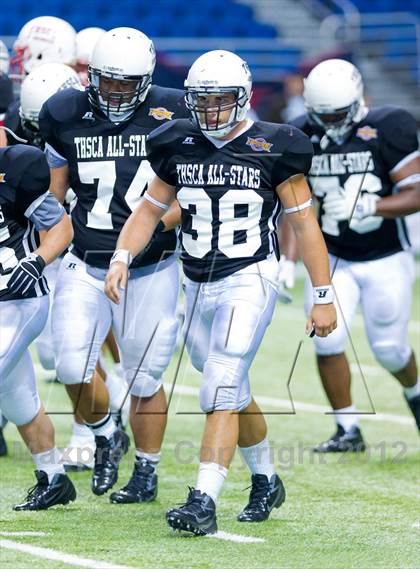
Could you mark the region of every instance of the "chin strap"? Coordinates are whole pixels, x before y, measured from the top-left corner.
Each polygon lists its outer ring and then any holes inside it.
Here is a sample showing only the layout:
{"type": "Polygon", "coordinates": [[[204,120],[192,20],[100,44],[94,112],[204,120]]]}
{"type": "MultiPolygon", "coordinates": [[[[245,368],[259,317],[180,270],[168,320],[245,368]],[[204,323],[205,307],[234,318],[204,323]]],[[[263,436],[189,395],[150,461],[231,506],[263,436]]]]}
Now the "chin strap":
{"type": "Polygon", "coordinates": [[[7,127],[3,125],[0,128],[2,128],[7,132],[16,140],[19,142],[26,143],[28,143],[28,140],[22,138],[15,134],[12,130],[7,127]]]}

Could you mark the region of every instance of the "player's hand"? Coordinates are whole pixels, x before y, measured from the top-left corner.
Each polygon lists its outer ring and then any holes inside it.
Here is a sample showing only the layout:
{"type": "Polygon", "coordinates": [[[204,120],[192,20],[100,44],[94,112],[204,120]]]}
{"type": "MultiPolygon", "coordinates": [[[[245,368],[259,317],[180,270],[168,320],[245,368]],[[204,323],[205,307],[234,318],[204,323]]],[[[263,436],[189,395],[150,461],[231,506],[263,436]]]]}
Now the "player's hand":
{"type": "Polygon", "coordinates": [[[323,208],[326,215],[337,221],[343,221],[352,218],[356,220],[361,220],[367,217],[375,215],[377,204],[379,198],[376,194],[366,193],[360,194],[355,205],[356,196],[354,192],[346,191],[340,187],[339,190],[327,193],[323,203],[323,208]]]}
{"type": "Polygon", "coordinates": [[[120,261],[116,261],[111,264],[106,276],[104,289],[105,293],[114,303],[119,304],[121,296],[121,290],[126,289],[129,273],[128,265],[125,263],[120,261]]]}
{"type": "Polygon", "coordinates": [[[337,326],[337,316],[335,307],[333,303],[328,304],[314,304],[312,308],[311,313],[307,321],[306,328],[306,333],[310,334],[313,329],[318,337],[327,337],[337,326]]]}
{"type": "Polygon", "coordinates": [[[10,292],[16,294],[20,294],[24,296],[28,295],[41,277],[43,271],[46,265],[45,260],[40,256],[32,253],[19,261],[18,265],[14,268],[8,281],[7,287],[10,292]]]}

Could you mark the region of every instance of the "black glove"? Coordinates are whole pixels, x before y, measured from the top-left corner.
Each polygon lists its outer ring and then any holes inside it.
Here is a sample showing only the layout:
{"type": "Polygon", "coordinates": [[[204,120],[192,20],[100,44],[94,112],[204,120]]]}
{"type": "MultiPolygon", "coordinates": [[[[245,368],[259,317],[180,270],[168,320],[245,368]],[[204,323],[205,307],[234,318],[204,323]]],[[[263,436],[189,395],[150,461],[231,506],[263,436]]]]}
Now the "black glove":
{"type": "Polygon", "coordinates": [[[17,266],[13,270],[7,285],[9,291],[15,294],[19,294],[26,296],[37,283],[41,276],[46,264],[42,257],[33,253],[20,260],[17,266]]]}

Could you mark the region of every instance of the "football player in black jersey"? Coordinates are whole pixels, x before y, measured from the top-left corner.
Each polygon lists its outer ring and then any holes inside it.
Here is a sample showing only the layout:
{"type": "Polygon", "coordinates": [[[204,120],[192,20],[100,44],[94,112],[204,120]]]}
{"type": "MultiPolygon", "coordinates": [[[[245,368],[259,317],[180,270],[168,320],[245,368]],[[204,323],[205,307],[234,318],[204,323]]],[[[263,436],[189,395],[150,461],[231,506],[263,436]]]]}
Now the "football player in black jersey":
{"type": "MultiPolygon", "coordinates": [[[[315,447],[316,452],[363,451],[365,446],[358,422],[357,410],[350,395],[350,368],[344,352],[349,329],[357,306],[361,304],[369,344],[378,362],[400,382],[406,399],[420,429],[420,390],[415,355],[408,342],[408,325],[411,309],[412,288],[415,272],[404,217],[420,209],[420,159],[415,121],[409,113],[397,107],[367,108],[364,103],[362,78],[356,67],[343,60],[328,60],[315,67],[305,81],[304,97],[308,113],[292,122],[312,139],[315,152],[309,178],[313,193],[319,202],[319,221],[330,255],[330,264],[334,273],[333,282],[339,307],[337,329],[329,337],[315,339],[318,368],[324,388],[335,413],[337,431],[331,439],[315,447]]],[[[306,297],[306,309],[310,311],[311,301],[309,288],[306,297]]]]}
{"type": "MultiPolygon", "coordinates": [[[[34,68],[25,78],[22,84],[19,101],[8,109],[7,118],[7,126],[13,132],[8,132],[8,145],[19,143],[19,137],[31,144],[44,150],[45,142],[39,130],[39,123],[38,116],[44,102],[54,94],[67,88],[72,88],[84,90],[79,77],[75,70],[69,66],[62,63],[50,62],[34,68]]],[[[81,418],[75,414],[71,438],[64,452],[66,470],[82,470],[93,467],[95,446],[94,437],[89,428],[85,426],[81,418]]],[[[100,361],[97,365],[98,372],[105,381],[110,394],[110,409],[127,422],[129,403],[124,375],[121,364],[116,363],[115,368],[117,376],[105,370],[104,359],[101,352],[100,361]]],[[[45,370],[55,370],[55,362],[52,337],[50,311],[48,320],[44,329],[35,340],[35,345],[40,363],[45,370]]],[[[45,272],[51,293],[50,298],[52,303],[58,271],[61,261],[61,256],[48,266],[45,272]]],[[[106,340],[107,346],[111,349],[114,362],[119,362],[119,354],[111,331],[106,340]]],[[[69,211],[74,198],[74,193],[70,188],[66,195],[65,206],[69,211]]]]}
{"type": "Polygon", "coordinates": [[[163,214],[176,197],[182,210],[182,258],[185,275],[186,317],[186,343],[193,365],[203,373],[200,401],[206,420],[196,489],[191,488],[185,505],[167,512],[167,521],[171,527],[201,535],[217,531],[215,505],[237,444],[252,472],[252,487],[248,504],[238,517],[240,522],[258,522],[267,519],[272,509],[281,505],[285,498],[285,490],[271,460],[265,420],[250,391],[249,369],[274,311],[278,268],[276,218],[283,204],[296,232],[305,263],[313,280],[315,304],[308,321],[308,328],[314,326],[318,335],[325,336],[334,329],[336,316],[332,298],[327,251],[311,206],[311,197],[304,175],[311,165],[312,147],[308,138],[293,127],[249,120],[246,116],[251,95],[252,79],[246,63],[230,51],[212,51],[201,56],[190,69],[186,83],[186,103],[194,120],[180,119],[164,125],[148,137],[149,160],[157,176],[150,185],[143,201],[124,226],[107,277],[105,291],[114,302],[120,303],[121,288],[126,288],[129,262],[144,248],[163,214]]]}
{"type": "Polygon", "coordinates": [[[44,268],[58,256],[70,243],[73,233],[70,221],[64,209],[48,191],[50,180],[49,169],[44,155],[39,149],[19,145],[0,149],[0,347],[0,407],[4,416],[16,425],[34,460],[37,483],[29,492],[24,502],[14,507],[15,510],[35,510],[46,509],[56,504],[66,504],[76,498],[74,486],[66,475],[54,442],[54,430],[51,421],[44,411],[37,392],[34,371],[28,347],[45,325],[49,306],[47,282],[43,274],[44,268]],[[45,231],[45,237],[40,245],[39,231],[45,231]]]}
{"type": "Polygon", "coordinates": [[[57,282],[52,315],[57,372],[79,412],[95,434],[97,446],[92,484],[94,494],[103,494],[116,483],[121,451],[127,451],[128,436],[117,427],[109,412],[108,395],[104,382],[94,371],[100,348],[111,325],[118,343],[131,395],[131,423],[136,445],[136,461],[133,474],[128,484],[110,497],[112,503],[152,501],[157,493],[157,468],[166,421],[166,401],[161,379],[175,347],[177,329],[176,306],[178,291],[178,267],[174,254],[176,236],[173,230],[165,231],[170,218],[164,219],[148,251],[134,259],[125,304],[116,308],[103,293],[104,278],[122,226],[140,201],[153,173],[147,158],[146,136],[161,123],[187,115],[181,91],[150,85],[156,60],[152,41],[136,29],[117,28],[103,34],[94,49],[89,70],[89,88],[85,93],[74,90],[58,93],[46,102],[40,113],[40,127],[51,168],[52,190],[61,201],[69,184],[77,195],[77,202],[71,214],[75,234],[72,249],[63,260],[57,282]]]}

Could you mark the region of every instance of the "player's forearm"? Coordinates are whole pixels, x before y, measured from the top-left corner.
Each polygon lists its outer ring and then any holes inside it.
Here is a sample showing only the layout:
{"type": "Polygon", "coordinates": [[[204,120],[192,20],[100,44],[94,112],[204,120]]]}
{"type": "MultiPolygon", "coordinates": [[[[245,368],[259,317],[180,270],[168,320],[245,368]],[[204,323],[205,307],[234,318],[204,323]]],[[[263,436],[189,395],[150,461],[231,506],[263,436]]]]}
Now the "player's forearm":
{"type": "Polygon", "coordinates": [[[324,286],[330,284],[330,271],[328,253],[325,242],[317,221],[312,211],[308,211],[308,215],[304,219],[301,215],[293,214],[288,217],[296,235],[297,244],[300,256],[309,274],[313,287],[324,286]]]}
{"type": "Polygon", "coordinates": [[[64,166],[57,168],[50,168],[50,174],[51,180],[49,190],[56,198],[59,202],[63,204],[65,199],[66,193],[69,188],[69,173],[68,166],[64,166]]]}
{"type": "Polygon", "coordinates": [[[298,257],[298,249],[296,237],[291,225],[288,220],[288,217],[285,213],[282,217],[278,232],[278,236],[280,247],[281,253],[285,255],[286,259],[296,262],[298,257]]]}
{"type": "Polygon", "coordinates": [[[43,232],[43,237],[42,242],[38,249],[34,252],[38,255],[41,256],[47,265],[56,259],[70,244],[73,238],[73,230],[70,218],[66,213],[59,222],[47,231],[43,232]]]}
{"type": "Polygon", "coordinates": [[[150,241],[155,230],[165,211],[144,199],[134,212],[130,216],[126,222],[119,236],[116,249],[128,250],[133,257],[137,256],[146,246],[150,241]]]}
{"type": "Polygon", "coordinates": [[[390,219],[401,217],[415,213],[420,210],[420,184],[416,184],[415,186],[408,186],[402,191],[397,194],[380,199],[376,205],[376,213],[375,215],[390,219]]]}
{"type": "Polygon", "coordinates": [[[171,205],[168,211],[163,215],[162,219],[161,219],[165,226],[165,232],[173,229],[181,224],[181,209],[179,203],[175,200],[171,205]]]}

